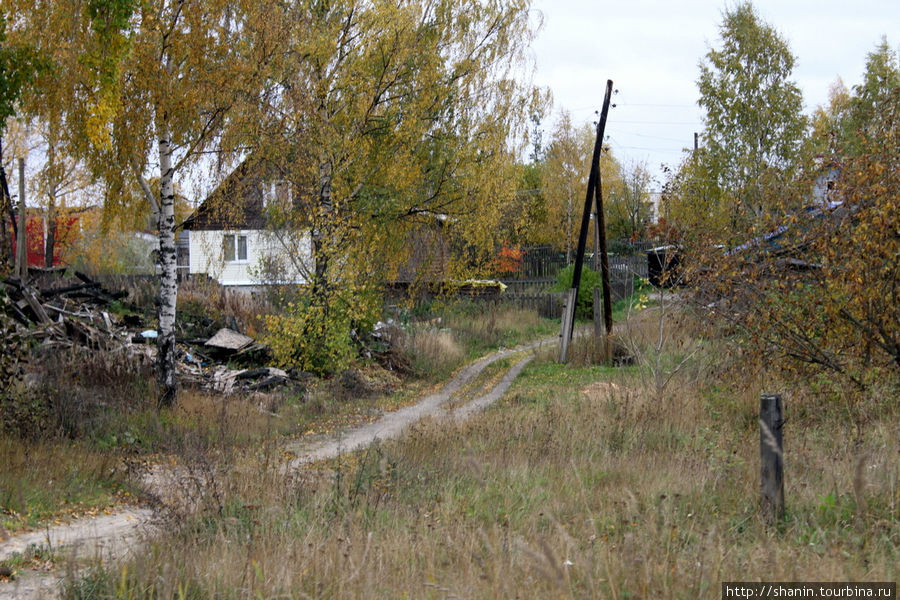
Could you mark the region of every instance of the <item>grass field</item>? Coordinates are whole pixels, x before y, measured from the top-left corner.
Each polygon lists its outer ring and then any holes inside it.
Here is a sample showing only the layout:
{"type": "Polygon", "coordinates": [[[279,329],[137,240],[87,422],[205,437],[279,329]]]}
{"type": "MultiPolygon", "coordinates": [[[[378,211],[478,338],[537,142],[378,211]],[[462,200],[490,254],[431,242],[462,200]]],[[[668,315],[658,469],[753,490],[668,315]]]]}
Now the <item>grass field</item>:
{"type": "Polygon", "coordinates": [[[68,581],[68,598],[719,598],[721,581],[894,581],[900,561],[900,420],[895,383],[886,382],[883,392],[864,399],[843,398],[823,381],[801,381],[732,350],[726,339],[705,339],[701,324],[661,305],[633,315],[616,333],[621,343],[635,350],[636,364],[624,367],[557,365],[549,352],[528,366],[503,401],[467,423],[424,422],[400,440],[315,466],[295,477],[282,478],[263,450],[220,475],[221,502],[183,516],[138,562],[94,570],[68,581]],[[759,515],[759,394],[768,392],[782,393],[786,403],[785,447],[787,515],[771,527],[759,515]]]}

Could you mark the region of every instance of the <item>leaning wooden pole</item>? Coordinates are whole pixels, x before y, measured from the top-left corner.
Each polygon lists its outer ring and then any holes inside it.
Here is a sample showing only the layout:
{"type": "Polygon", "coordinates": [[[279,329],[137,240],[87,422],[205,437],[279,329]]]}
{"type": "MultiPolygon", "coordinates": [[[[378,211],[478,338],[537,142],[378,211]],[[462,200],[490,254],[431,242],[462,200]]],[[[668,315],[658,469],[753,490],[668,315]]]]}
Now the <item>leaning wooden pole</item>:
{"type": "MultiPolygon", "coordinates": [[[[599,185],[600,176],[599,161],[602,150],[602,143],[605,133],[605,129],[611,97],[613,84],[612,80],[608,80],[600,118],[597,127],[596,137],[593,152],[587,192],[585,198],[584,207],[574,268],[572,286],[577,297],[581,279],[592,205],[594,203],[599,185]]],[[[571,339],[572,330],[568,334],[571,339]]],[[[602,234],[600,238],[606,238],[602,234]]],[[[571,321],[574,327],[574,320],[571,321]]]]}
{"type": "MultiPolygon", "coordinates": [[[[602,285],[603,316],[606,336],[610,335],[612,331],[612,319],[610,273],[608,257],[602,190],[602,179],[598,168],[598,175],[595,193],[596,204],[595,209],[595,227],[598,245],[594,252],[599,254],[602,285]]],[[[604,106],[604,113],[600,119],[605,123],[607,102],[604,106]]]]}

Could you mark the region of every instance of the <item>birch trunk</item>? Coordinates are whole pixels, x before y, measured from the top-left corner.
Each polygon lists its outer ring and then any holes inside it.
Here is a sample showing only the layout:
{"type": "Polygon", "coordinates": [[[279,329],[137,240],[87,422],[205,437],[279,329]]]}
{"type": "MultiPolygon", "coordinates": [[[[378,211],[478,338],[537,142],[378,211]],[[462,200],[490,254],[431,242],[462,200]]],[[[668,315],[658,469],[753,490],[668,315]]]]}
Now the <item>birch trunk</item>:
{"type": "Polygon", "coordinates": [[[173,406],[176,401],[176,370],[175,321],[177,296],[174,200],[172,152],[168,129],[163,118],[160,127],[158,146],[160,169],[160,196],[158,225],[159,243],[158,264],[160,275],[160,288],[158,314],[159,325],[157,366],[158,386],[158,407],[173,406]]]}

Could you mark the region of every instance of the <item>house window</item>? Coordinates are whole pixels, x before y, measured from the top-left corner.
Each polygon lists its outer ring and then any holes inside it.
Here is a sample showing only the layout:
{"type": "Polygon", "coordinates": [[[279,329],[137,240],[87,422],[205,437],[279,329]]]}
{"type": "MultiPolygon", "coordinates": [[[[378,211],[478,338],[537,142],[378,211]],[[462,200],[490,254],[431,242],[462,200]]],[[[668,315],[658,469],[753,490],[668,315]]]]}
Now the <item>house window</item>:
{"type": "Polygon", "coordinates": [[[278,180],[277,181],[267,182],[262,185],[262,195],[263,207],[275,206],[286,210],[291,208],[293,199],[292,187],[289,181],[278,180]]]}
{"type": "Polygon", "coordinates": [[[236,234],[225,234],[223,237],[223,249],[224,259],[226,263],[233,262],[246,262],[248,258],[247,236],[236,234]]]}

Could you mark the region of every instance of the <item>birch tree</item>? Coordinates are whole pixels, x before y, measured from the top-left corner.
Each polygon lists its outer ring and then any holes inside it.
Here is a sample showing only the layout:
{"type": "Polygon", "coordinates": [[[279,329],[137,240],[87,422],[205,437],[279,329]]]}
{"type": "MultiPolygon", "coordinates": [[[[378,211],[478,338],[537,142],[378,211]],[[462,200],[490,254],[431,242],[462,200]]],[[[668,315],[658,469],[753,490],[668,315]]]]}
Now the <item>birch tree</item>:
{"type": "MultiPolygon", "coordinates": [[[[547,235],[555,247],[566,250],[567,262],[571,262],[578,236],[590,168],[590,163],[597,129],[587,122],[579,127],[574,125],[568,112],[563,110],[551,135],[544,171],[543,192],[546,203],[547,235]]],[[[605,151],[601,154],[600,167],[604,195],[608,200],[612,191],[621,187],[621,167],[611,153],[605,151]]]]}
{"type": "Polygon", "coordinates": [[[9,118],[16,114],[20,103],[20,97],[26,92],[37,76],[45,67],[45,61],[27,40],[7,39],[7,27],[5,7],[0,7],[0,273],[11,265],[12,250],[10,238],[7,233],[6,221],[13,213],[6,172],[3,166],[3,139],[9,118]]]}
{"type": "MultiPolygon", "coordinates": [[[[409,236],[415,228],[440,220],[459,251],[459,268],[477,266],[493,254],[496,228],[504,203],[515,197],[514,133],[527,116],[533,93],[513,80],[531,36],[527,1],[433,0],[373,1],[340,0],[328,3],[306,0],[270,10],[270,26],[281,31],[288,43],[270,67],[271,78],[262,96],[265,102],[254,135],[260,140],[259,155],[272,162],[297,186],[297,209],[279,223],[300,237],[310,232],[315,262],[309,267],[310,294],[285,322],[272,322],[272,328],[292,335],[274,342],[283,360],[304,362],[308,356],[347,357],[349,332],[371,313],[372,304],[360,305],[359,298],[370,298],[377,285],[393,275],[409,255],[409,236]]],[[[316,370],[329,361],[314,361],[316,370]]]]}
{"type": "Polygon", "coordinates": [[[732,204],[733,226],[736,230],[747,223],[758,224],[771,207],[766,194],[766,187],[790,179],[806,130],[806,120],[802,113],[802,93],[791,77],[795,59],[786,41],[775,28],[763,22],[750,2],[743,2],[725,12],[720,29],[721,47],[710,49],[700,67],[700,76],[697,83],[700,94],[699,105],[705,110],[704,125],[705,154],[699,155],[706,163],[701,170],[715,174],[716,182],[732,204]]]}
{"type": "Polygon", "coordinates": [[[624,170],[619,187],[611,196],[608,209],[610,214],[607,220],[609,231],[615,236],[620,238],[633,239],[642,234],[652,216],[652,205],[650,199],[650,186],[652,178],[645,163],[633,162],[624,170]]]}
{"type": "Polygon", "coordinates": [[[23,2],[19,10],[26,24],[21,33],[42,43],[59,67],[74,68],[72,75],[45,82],[46,89],[68,100],[69,113],[65,121],[65,135],[107,187],[104,209],[111,212],[131,210],[132,190],[138,188],[157,227],[159,237],[158,370],[159,406],[171,406],[176,400],[175,353],[175,317],[176,299],[174,182],[203,153],[225,144],[230,115],[240,104],[239,92],[245,98],[254,98],[252,58],[248,58],[264,10],[255,4],[226,0],[89,0],[85,3],[23,2]],[[158,177],[158,194],[151,191],[150,177],[158,177]]]}
{"type": "Polygon", "coordinates": [[[858,155],[862,151],[863,139],[871,130],[878,110],[888,103],[893,90],[900,87],[900,64],[896,53],[892,51],[885,37],[875,47],[866,57],[866,66],[861,82],[849,90],[840,79],[834,83],[830,91],[828,105],[817,109],[813,116],[813,142],[816,150],[827,155],[836,164],[843,159],[858,155]]]}

